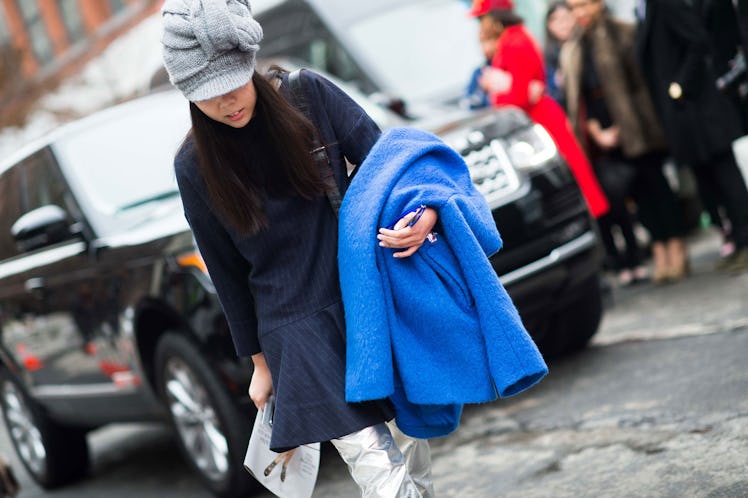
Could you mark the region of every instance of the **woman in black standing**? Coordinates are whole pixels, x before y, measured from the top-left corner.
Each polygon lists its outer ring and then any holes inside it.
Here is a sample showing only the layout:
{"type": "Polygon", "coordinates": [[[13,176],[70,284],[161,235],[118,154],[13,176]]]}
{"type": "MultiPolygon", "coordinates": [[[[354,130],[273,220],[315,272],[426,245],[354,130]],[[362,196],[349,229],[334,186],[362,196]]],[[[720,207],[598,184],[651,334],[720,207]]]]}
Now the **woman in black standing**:
{"type": "Polygon", "coordinates": [[[724,206],[731,226],[736,249],[734,253],[720,263],[718,267],[737,272],[748,270],[748,191],[732,150],[732,141],[743,134],[739,108],[728,97],[717,90],[713,46],[704,25],[705,19],[709,20],[708,12],[698,11],[692,3],[685,0],[659,0],[647,2],[644,16],[639,25],[637,43],[639,59],[654,100],[657,113],[662,121],[672,154],[679,163],[689,165],[695,174],[699,188],[711,191],[724,206]]]}
{"type": "MultiPolygon", "coordinates": [[[[276,397],[271,448],[280,452],[309,442],[330,441],[339,451],[365,496],[432,496],[428,442],[407,437],[386,423],[393,417],[388,401],[350,404],[345,401],[345,329],[337,266],[337,217],[326,193],[337,190],[343,193],[348,182],[346,160],[359,165],[381,133],[374,122],[348,96],[324,78],[309,71],[301,72],[300,83],[308,105],[306,115],[298,110],[285,73],[267,79],[254,71],[255,56],[262,34],[246,0],[167,0],[162,10],[164,58],[171,82],[189,99],[193,127],[176,156],[175,169],[186,216],[220,298],[238,355],[251,357],[255,366],[248,394],[258,408],[263,407],[272,393],[276,397]],[[327,151],[332,178],[327,177],[311,154],[316,136],[327,151]]],[[[403,249],[397,257],[408,257],[420,247],[436,222],[436,212],[429,208],[411,228],[380,231],[383,246],[403,249]]]]}

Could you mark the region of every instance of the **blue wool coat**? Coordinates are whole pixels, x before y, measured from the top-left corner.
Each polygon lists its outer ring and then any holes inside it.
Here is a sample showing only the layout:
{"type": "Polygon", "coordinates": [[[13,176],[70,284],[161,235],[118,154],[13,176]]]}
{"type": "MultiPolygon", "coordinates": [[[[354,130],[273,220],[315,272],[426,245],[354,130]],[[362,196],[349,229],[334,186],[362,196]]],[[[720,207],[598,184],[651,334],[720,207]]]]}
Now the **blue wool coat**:
{"type": "Polygon", "coordinates": [[[488,204],[472,183],[467,167],[460,155],[430,133],[408,128],[395,128],[384,133],[371,150],[350,185],[341,207],[338,258],[347,332],[346,400],[350,402],[390,397],[395,406],[396,420],[401,430],[414,437],[443,436],[456,429],[463,404],[484,402],[516,394],[538,382],[549,370],[523,325],[518,313],[487,258],[501,248],[502,243],[488,204]],[[379,247],[375,236],[379,227],[387,226],[422,203],[438,211],[437,241],[427,242],[410,258],[392,258],[393,250],[379,247]]]}

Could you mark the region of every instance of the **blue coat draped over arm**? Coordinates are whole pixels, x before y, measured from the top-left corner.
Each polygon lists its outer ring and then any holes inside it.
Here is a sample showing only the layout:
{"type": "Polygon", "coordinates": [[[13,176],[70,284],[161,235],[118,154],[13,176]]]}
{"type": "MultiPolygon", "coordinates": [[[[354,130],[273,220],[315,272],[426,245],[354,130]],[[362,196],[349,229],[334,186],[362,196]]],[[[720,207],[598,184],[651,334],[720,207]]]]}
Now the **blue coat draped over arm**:
{"type": "Polygon", "coordinates": [[[413,437],[442,436],[456,429],[463,404],[485,402],[519,393],[539,381],[547,372],[546,364],[523,325],[515,307],[488,260],[502,245],[490,208],[470,179],[469,171],[461,156],[432,134],[410,128],[395,128],[384,133],[361,165],[346,194],[340,211],[339,264],[347,331],[346,399],[351,402],[389,397],[395,405],[398,427],[413,437]],[[426,242],[411,258],[392,258],[393,250],[379,247],[376,235],[378,228],[390,225],[422,203],[437,210],[439,216],[437,242],[426,242]]]}

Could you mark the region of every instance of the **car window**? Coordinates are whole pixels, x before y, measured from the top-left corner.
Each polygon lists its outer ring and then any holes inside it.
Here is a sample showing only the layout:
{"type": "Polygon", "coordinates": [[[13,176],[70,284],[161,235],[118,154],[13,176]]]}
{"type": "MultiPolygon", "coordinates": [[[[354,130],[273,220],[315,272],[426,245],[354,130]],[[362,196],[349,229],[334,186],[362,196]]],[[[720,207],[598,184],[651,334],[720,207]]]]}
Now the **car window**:
{"type": "Polygon", "coordinates": [[[19,168],[13,167],[0,174],[0,260],[8,259],[18,254],[18,250],[11,233],[11,227],[22,214],[19,172],[19,168]]]}
{"type": "Polygon", "coordinates": [[[111,231],[111,218],[125,217],[141,208],[152,208],[156,203],[178,199],[177,187],[173,169],[174,156],[189,127],[188,104],[176,93],[168,95],[160,95],[137,102],[119,113],[101,117],[101,123],[82,128],[73,133],[69,133],[54,144],[55,152],[78,200],[93,219],[89,220],[100,233],[111,231]]]}
{"type": "Polygon", "coordinates": [[[387,91],[407,101],[414,100],[442,99],[461,94],[473,70],[483,62],[478,43],[478,22],[468,17],[468,7],[466,3],[453,0],[433,0],[412,4],[405,1],[392,9],[382,10],[380,14],[357,20],[346,30],[352,44],[351,50],[364,67],[370,67],[377,72],[377,81],[382,81],[387,91]]]}
{"type": "Polygon", "coordinates": [[[346,49],[335,38],[311,9],[305,5],[294,5],[261,20],[265,35],[261,53],[263,57],[283,56],[295,59],[333,75],[342,80],[355,83],[362,91],[373,92],[374,88],[346,49]]]}
{"type": "Polygon", "coordinates": [[[301,58],[308,61],[312,66],[320,68],[346,81],[350,81],[360,78],[360,72],[349,55],[339,44],[335,43],[331,36],[326,32],[319,32],[315,38],[306,43],[302,49],[302,53],[290,54],[293,56],[301,58]]]}
{"type": "Polygon", "coordinates": [[[30,156],[19,165],[21,178],[21,191],[23,195],[23,212],[28,212],[43,206],[53,204],[67,210],[69,208],[70,198],[68,189],[55,162],[54,157],[47,147],[30,156]]]}
{"type": "Polygon", "coordinates": [[[0,177],[0,259],[6,259],[15,256],[19,253],[11,233],[11,227],[22,215],[40,207],[52,204],[62,208],[68,213],[68,222],[73,223],[73,216],[69,215],[72,204],[72,198],[51,153],[49,147],[45,147],[30,155],[3,173],[0,177]]]}

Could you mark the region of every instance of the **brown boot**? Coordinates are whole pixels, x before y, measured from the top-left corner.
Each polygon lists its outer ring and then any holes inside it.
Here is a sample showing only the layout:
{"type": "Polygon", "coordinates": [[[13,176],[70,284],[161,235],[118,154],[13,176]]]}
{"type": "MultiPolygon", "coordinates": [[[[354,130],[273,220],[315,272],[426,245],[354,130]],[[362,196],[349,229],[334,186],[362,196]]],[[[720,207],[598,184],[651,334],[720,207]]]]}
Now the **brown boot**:
{"type": "Polygon", "coordinates": [[[681,280],[687,276],[690,270],[689,261],[685,244],[682,238],[671,238],[667,244],[667,251],[669,279],[673,281],[681,280]]]}
{"type": "Polygon", "coordinates": [[[668,254],[666,246],[663,242],[653,242],[652,247],[652,255],[654,270],[653,268],[652,281],[653,283],[658,284],[666,283],[670,277],[670,273],[668,261],[668,254]]]}

